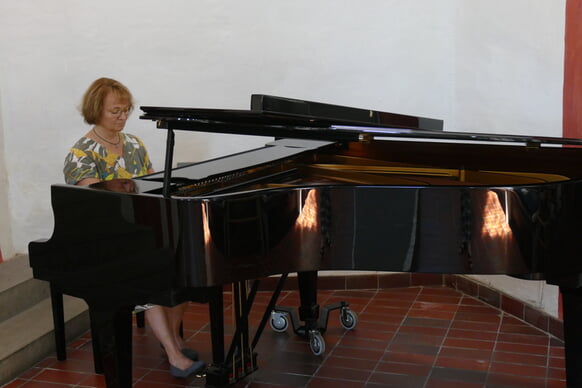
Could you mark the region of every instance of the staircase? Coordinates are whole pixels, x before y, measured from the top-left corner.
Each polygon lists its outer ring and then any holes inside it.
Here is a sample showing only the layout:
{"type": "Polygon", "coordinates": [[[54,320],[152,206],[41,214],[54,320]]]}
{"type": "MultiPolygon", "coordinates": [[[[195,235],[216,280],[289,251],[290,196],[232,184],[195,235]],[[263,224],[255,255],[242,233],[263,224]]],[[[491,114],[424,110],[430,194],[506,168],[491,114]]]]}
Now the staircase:
{"type": "MultiPolygon", "coordinates": [[[[46,357],[55,353],[55,346],[53,332],[53,326],[49,287],[47,282],[33,279],[27,255],[19,255],[7,261],[0,263],[0,386],[8,382],[46,357]]],[[[67,342],[79,336],[89,329],[89,323],[87,307],[83,300],[64,295],[64,304],[67,342]]]]}

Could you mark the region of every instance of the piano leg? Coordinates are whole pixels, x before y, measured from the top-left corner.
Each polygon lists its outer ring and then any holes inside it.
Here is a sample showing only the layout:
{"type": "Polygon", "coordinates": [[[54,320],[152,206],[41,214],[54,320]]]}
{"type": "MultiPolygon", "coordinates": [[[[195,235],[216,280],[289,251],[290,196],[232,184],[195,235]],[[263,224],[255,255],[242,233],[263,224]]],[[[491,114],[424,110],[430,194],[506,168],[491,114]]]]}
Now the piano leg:
{"type": "MultiPolygon", "coordinates": [[[[284,314],[289,318],[294,332],[308,340],[311,332],[317,332],[323,334],[326,329],[319,324],[319,306],[317,303],[317,279],[318,275],[316,271],[309,271],[307,272],[298,272],[297,277],[300,299],[300,306],[295,309],[294,307],[282,306],[277,305],[272,310],[277,313],[284,314]],[[296,310],[300,313],[298,317],[296,310]]],[[[287,276],[287,274],[279,280],[276,293],[277,298],[287,276]]],[[[286,328],[286,324],[282,327],[276,329],[284,331],[286,328]]],[[[273,320],[271,324],[273,328],[273,320]]],[[[325,319],[327,323],[327,316],[325,319]]]]}
{"type": "Polygon", "coordinates": [[[53,313],[54,332],[56,348],[57,359],[61,361],[66,359],[66,340],[65,333],[64,308],[63,295],[52,282],[49,282],[50,287],[51,305],[53,313]]]}
{"type": "Polygon", "coordinates": [[[305,323],[304,332],[303,334],[307,337],[307,333],[311,330],[318,330],[323,334],[326,328],[320,328],[318,323],[319,317],[319,306],[317,303],[317,283],[318,273],[315,271],[311,271],[307,272],[298,272],[297,277],[300,294],[299,319],[305,323]]]}
{"type": "Polygon", "coordinates": [[[211,287],[208,292],[209,311],[211,331],[212,357],[212,364],[207,368],[206,377],[206,385],[209,387],[220,387],[228,385],[229,379],[229,371],[225,364],[224,333],[223,300],[223,293],[221,287],[211,287]]]}
{"type": "MultiPolygon", "coordinates": [[[[357,317],[349,308],[349,304],[343,300],[323,307],[320,314],[320,307],[317,302],[317,285],[318,275],[317,271],[306,271],[297,273],[297,277],[300,295],[299,318],[294,308],[285,306],[275,306],[272,311],[271,326],[275,331],[281,332],[287,330],[288,319],[290,319],[294,332],[298,335],[302,336],[309,341],[311,349],[315,355],[322,355],[325,351],[325,342],[323,338],[323,334],[327,329],[329,313],[334,310],[340,310],[340,320],[343,327],[347,330],[353,329],[356,325],[357,321],[357,317]],[[304,321],[304,325],[300,324],[304,321]]],[[[286,276],[280,279],[277,290],[282,289],[282,282],[286,280],[286,276]]]]}
{"type": "Polygon", "coordinates": [[[213,364],[221,364],[224,360],[225,355],[224,350],[224,329],[223,306],[223,293],[221,287],[212,287],[208,293],[209,295],[209,311],[211,330],[211,339],[213,359],[212,360],[213,364]]]}
{"type": "Polygon", "coordinates": [[[90,324],[92,340],[92,345],[94,365],[94,369],[95,373],[100,374],[104,374],[103,366],[103,362],[100,351],[99,340],[99,332],[96,328],[92,320],[90,318],[90,324]]]}
{"type": "Polygon", "coordinates": [[[133,306],[129,306],[114,308],[104,305],[88,303],[91,322],[92,333],[96,336],[97,341],[93,341],[93,344],[99,346],[99,353],[101,357],[101,363],[106,381],[107,388],[131,388],[132,384],[132,316],[133,306]]]}
{"type": "Polygon", "coordinates": [[[562,294],[563,317],[565,348],[566,371],[567,387],[572,388],[578,388],[582,387],[582,288],[573,288],[559,287],[562,294]]]}

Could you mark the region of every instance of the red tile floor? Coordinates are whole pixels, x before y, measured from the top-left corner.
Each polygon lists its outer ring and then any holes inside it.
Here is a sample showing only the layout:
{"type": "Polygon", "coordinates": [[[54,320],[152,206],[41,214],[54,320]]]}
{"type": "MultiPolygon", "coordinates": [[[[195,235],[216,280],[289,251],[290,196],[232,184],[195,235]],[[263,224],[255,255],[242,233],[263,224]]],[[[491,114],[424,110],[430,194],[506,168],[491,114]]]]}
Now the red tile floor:
{"type": "MultiPolygon", "coordinates": [[[[343,387],[453,388],[502,387],[552,388],[565,387],[563,343],[543,332],[495,308],[451,288],[418,286],[407,288],[375,290],[319,291],[318,295],[320,306],[346,299],[359,318],[356,328],[348,332],[340,326],[337,310],[331,313],[328,329],[325,334],[326,352],[320,356],[313,355],[307,342],[290,331],[277,334],[267,325],[257,348],[259,369],[234,387],[343,387]]],[[[103,376],[93,374],[90,334],[88,333],[68,345],[68,361],[58,361],[52,355],[5,386],[11,388],[105,387],[103,376]]],[[[168,365],[148,327],[134,330],[134,347],[133,386],[137,388],[194,387],[204,386],[204,378],[196,377],[185,380],[173,379],[168,372],[168,365]]],[[[189,345],[199,351],[203,358],[211,359],[207,305],[191,304],[184,321],[185,337],[189,345]]],[[[270,294],[259,291],[251,316],[251,325],[257,326],[270,294]]],[[[283,291],[278,305],[298,306],[298,295],[295,291],[283,291]]],[[[230,318],[230,296],[228,292],[225,296],[226,317],[230,318]]]]}

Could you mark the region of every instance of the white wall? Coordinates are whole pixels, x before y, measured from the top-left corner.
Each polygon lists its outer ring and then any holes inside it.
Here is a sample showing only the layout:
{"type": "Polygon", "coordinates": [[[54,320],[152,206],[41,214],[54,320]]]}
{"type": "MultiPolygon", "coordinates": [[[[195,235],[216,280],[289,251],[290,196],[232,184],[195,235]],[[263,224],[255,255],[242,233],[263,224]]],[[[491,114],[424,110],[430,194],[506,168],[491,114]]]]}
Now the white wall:
{"type": "MultiPolygon", "coordinates": [[[[7,171],[5,167],[5,151],[3,137],[4,139],[4,133],[1,110],[0,110],[0,254],[3,259],[12,257],[15,252],[12,239],[9,207],[8,200],[8,180],[7,171]]],[[[1,91],[0,93],[0,109],[2,104],[1,97],[1,91]]],[[[0,85],[0,91],[1,89],[1,83],[0,85]]]]}
{"type": "Polygon", "coordinates": [[[565,1],[521,0],[464,1],[458,0],[455,9],[455,62],[453,71],[455,81],[454,116],[456,129],[479,132],[523,134],[562,137],[562,103],[563,81],[565,1]]]}
{"type": "MultiPolygon", "coordinates": [[[[49,236],[52,230],[49,184],[62,181],[61,166],[68,147],[88,129],[75,109],[84,90],[96,77],[109,76],[124,82],[133,92],[139,105],[149,105],[248,108],[250,93],[265,93],[445,119],[446,130],[521,133],[560,136],[564,15],[565,0],[436,0],[372,0],[359,2],[340,0],[277,2],[265,0],[234,1],[196,0],[138,0],[86,2],[71,0],[0,0],[0,113],[4,129],[4,163],[9,174],[8,192],[0,191],[0,201],[11,206],[7,220],[14,252],[25,252],[28,241],[49,236]]],[[[197,161],[264,144],[265,139],[220,135],[181,133],[177,139],[176,161],[197,161]]],[[[132,116],[126,131],[139,135],[148,146],[156,168],[162,169],[164,134],[151,123],[138,120],[139,111],[132,116]]]]}

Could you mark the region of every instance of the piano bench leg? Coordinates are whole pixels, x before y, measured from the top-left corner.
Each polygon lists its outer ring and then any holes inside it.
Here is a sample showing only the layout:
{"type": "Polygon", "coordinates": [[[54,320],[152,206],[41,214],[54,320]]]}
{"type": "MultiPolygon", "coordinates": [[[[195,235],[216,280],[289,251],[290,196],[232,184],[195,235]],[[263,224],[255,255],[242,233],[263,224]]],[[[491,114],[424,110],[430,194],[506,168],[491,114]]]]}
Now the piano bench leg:
{"type": "Polygon", "coordinates": [[[135,313],[136,322],[136,326],[139,328],[145,328],[145,311],[140,311],[135,313]]]}
{"type": "Polygon", "coordinates": [[[50,291],[52,312],[54,328],[54,336],[57,359],[61,361],[66,360],[67,356],[66,351],[66,339],[65,332],[64,313],[63,294],[58,290],[56,286],[50,283],[50,291]]]}

